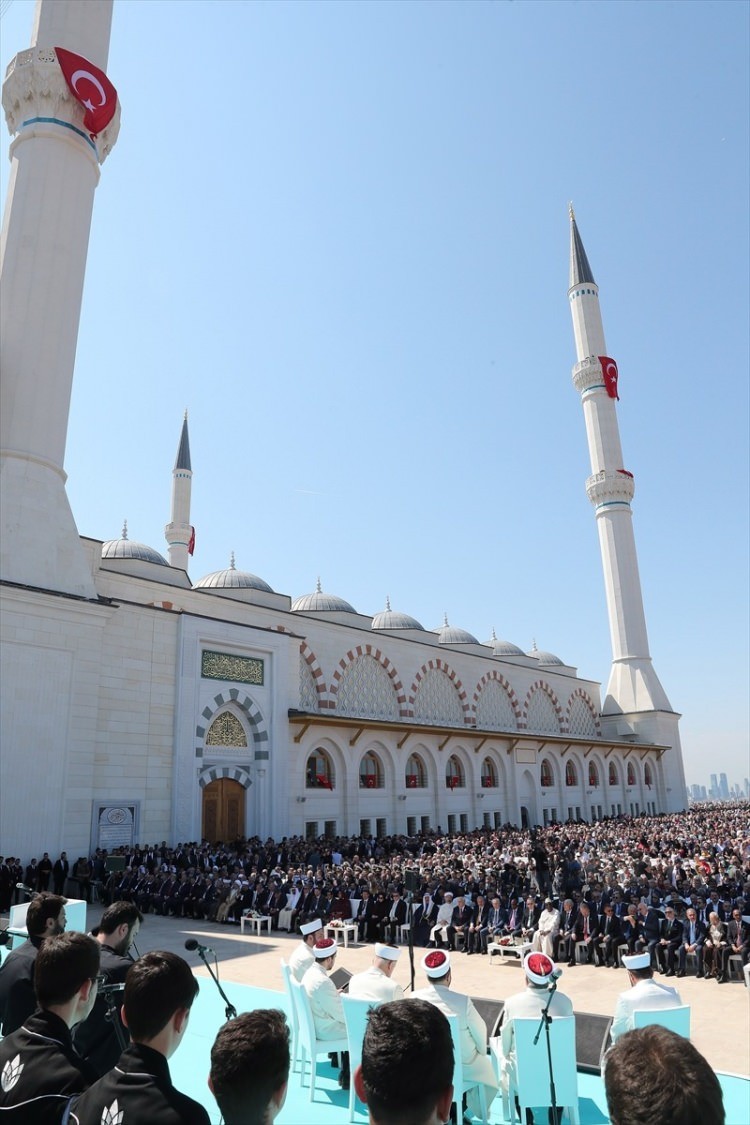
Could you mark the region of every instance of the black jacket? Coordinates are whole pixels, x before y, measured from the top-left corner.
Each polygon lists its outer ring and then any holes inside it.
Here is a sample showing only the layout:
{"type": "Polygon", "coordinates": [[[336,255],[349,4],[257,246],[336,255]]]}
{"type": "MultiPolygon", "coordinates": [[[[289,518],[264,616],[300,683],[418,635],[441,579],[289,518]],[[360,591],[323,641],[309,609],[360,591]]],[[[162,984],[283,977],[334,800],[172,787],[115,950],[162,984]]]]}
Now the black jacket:
{"type": "Polygon", "coordinates": [[[82,1093],[98,1076],[75,1051],[69,1029],[63,1020],[51,1012],[38,1009],[24,1021],[24,1025],[0,1042],[0,1119],[4,1125],[51,1125],[58,1122],[71,1095],[82,1093]]]}
{"type": "Polygon", "coordinates": [[[37,953],[43,939],[32,937],[10,953],[0,968],[0,1023],[4,1035],[8,1035],[20,1028],[28,1016],[34,1012],[37,1006],[34,989],[34,970],[37,953]]]}
{"type": "Polygon", "coordinates": [[[123,1112],[123,1122],[141,1125],[210,1125],[209,1115],[202,1105],[176,1090],[171,1082],[167,1059],[160,1053],[141,1044],[132,1043],[121,1055],[116,1066],[74,1102],[70,1117],[71,1125],[101,1125],[103,1116],[116,1100],[119,1113],[123,1112]]]}
{"type": "MultiPolygon", "coordinates": [[[[108,1017],[108,1006],[101,990],[88,1017],[76,1027],[73,1038],[77,1050],[95,1069],[98,1077],[103,1076],[116,1064],[123,1050],[114,1021],[116,1020],[121,1032],[123,1045],[128,1045],[130,1036],[121,1019],[120,1012],[123,1001],[122,992],[112,994],[115,1011],[112,1021],[108,1017]]],[[[104,944],[101,948],[100,974],[107,976],[107,984],[123,984],[133,961],[118,954],[104,944]]]]}

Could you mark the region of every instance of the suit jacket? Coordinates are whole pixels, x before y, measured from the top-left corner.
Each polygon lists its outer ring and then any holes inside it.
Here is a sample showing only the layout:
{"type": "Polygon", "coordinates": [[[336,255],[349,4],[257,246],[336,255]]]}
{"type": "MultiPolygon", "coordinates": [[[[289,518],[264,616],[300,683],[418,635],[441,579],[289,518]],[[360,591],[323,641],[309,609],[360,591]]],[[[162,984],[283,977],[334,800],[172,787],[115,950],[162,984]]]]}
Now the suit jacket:
{"type": "Polygon", "coordinates": [[[561,911],[560,916],[559,934],[567,936],[573,933],[577,914],[577,910],[575,904],[570,912],[561,911]]]}
{"type": "Polygon", "coordinates": [[[641,916],[641,926],[643,939],[647,941],[657,941],[661,935],[661,925],[662,919],[659,913],[653,909],[649,909],[645,917],[641,916]]]}
{"type": "Polygon", "coordinates": [[[726,923],[727,935],[727,939],[730,946],[746,946],[750,937],[750,927],[741,920],[739,922],[732,919],[726,923]]]}
{"type": "Polygon", "coordinates": [[[612,941],[619,939],[621,935],[621,931],[620,920],[613,914],[609,916],[604,913],[598,922],[597,929],[597,936],[602,937],[609,936],[612,941]]]}
{"type": "Polygon", "coordinates": [[[676,918],[670,921],[666,919],[662,922],[660,929],[660,939],[666,940],[672,945],[677,945],[682,941],[683,927],[681,922],[676,918]]]}
{"type": "Polygon", "coordinates": [[[690,920],[686,920],[683,927],[682,942],[686,945],[695,944],[696,948],[702,947],[705,941],[707,930],[706,926],[698,919],[694,924],[694,942],[690,941],[691,925],[690,920]]]}
{"type": "MultiPolygon", "coordinates": [[[[580,941],[584,940],[585,932],[585,918],[583,913],[579,913],[576,919],[574,930],[575,940],[580,941]]],[[[592,937],[597,933],[597,921],[596,917],[592,915],[588,915],[588,924],[589,936],[592,937]]]]}
{"type": "Polygon", "coordinates": [[[408,908],[407,903],[404,899],[399,899],[395,905],[395,917],[391,917],[394,904],[392,899],[388,907],[386,917],[386,921],[393,921],[399,925],[403,925],[406,921],[408,908]]]}
{"type": "Polygon", "coordinates": [[[468,927],[473,920],[474,912],[473,908],[467,903],[462,909],[455,907],[453,913],[451,923],[452,927],[468,927]]]}
{"type": "Polygon", "coordinates": [[[501,931],[506,925],[508,917],[507,911],[501,906],[496,911],[494,907],[490,906],[488,910],[487,926],[493,933],[501,931]]]}

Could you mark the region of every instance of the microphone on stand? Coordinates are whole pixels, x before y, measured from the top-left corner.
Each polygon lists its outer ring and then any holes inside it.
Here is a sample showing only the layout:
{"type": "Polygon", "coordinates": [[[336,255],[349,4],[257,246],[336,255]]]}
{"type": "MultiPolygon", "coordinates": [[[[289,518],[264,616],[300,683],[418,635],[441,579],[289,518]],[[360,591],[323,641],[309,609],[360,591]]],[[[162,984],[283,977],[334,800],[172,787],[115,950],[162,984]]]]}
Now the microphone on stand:
{"type": "Polygon", "coordinates": [[[189,951],[196,951],[201,955],[208,953],[209,954],[215,954],[215,952],[210,946],[203,945],[193,938],[185,940],[185,948],[189,951]]]}
{"type": "Polygon", "coordinates": [[[196,951],[201,958],[220,994],[226,1005],[225,1009],[226,1019],[236,1018],[237,1014],[237,1010],[227,997],[218,979],[218,958],[216,961],[216,972],[211,966],[206,958],[206,954],[212,954],[216,957],[215,951],[209,947],[200,943],[194,939],[190,938],[185,941],[185,948],[189,951],[196,951]]]}

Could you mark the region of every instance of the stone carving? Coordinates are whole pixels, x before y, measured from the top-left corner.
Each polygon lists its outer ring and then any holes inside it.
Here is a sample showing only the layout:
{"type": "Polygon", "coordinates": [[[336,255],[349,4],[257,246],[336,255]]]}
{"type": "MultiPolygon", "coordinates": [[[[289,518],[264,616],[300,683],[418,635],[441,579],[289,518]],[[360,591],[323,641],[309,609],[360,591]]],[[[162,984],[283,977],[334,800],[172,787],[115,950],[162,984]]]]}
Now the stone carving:
{"type": "Polygon", "coordinates": [[[218,715],[211,725],[206,736],[206,746],[239,747],[247,747],[247,740],[245,732],[239,720],[231,712],[225,711],[218,715]]]}
{"type": "Polygon", "coordinates": [[[569,716],[568,732],[575,737],[597,737],[598,733],[594,716],[584,700],[579,697],[574,699],[570,707],[569,716]]]}
{"type": "Polygon", "coordinates": [[[489,680],[484,686],[477,700],[475,711],[477,728],[496,730],[517,730],[516,718],[508,694],[496,680],[489,680]]]}
{"type": "Polygon", "coordinates": [[[447,674],[438,669],[427,669],[420,683],[414,701],[414,717],[417,722],[450,726],[464,726],[463,708],[457,690],[447,674]]]}
{"type": "Polygon", "coordinates": [[[537,689],[530,695],[527,711],[527,730],[542,733],[560,734],[560,725],[554,704],[547,694],[542,689],[537,689]]]}
{"type": "Polygon", "coordinates": [[[318,711],[318,696],[315,679],[311,667],[304,657],[300,655],[299,670],[299,706],[302,711],[318,711]]]}
{"type": "Polygon", "coordinates": [[[629,504],[634,495],[635,489],[634,478],[628,474],[618,471],[607,470],[599,472],[589,477],[586,482],[587,495],[591,503],[597,507],[603,504],[616,502],[629,504]]]}
{"type": "Polygon", "coordinates": [[[9,131],[13,136],[28,122],[38,119],[52,119],[41,123],[54,127],[56,122],[71,126],[101,165],[116,142],[120,127],[120,109],[119,100],[114,116],[108,126],[94,138],[90,138],[83,124],[84,109],[71,93],[58,63],[54,48],[37,46],[18,53],[8,66],[2,92],[2,103],[9,131]]]}
{"type": "Polygon", "coordinates": [[[351,662],[344,671],[339,682],[336,710],[341,714],[353,716],[391,720],[399,720],[399,705],[392,681],[387,672],[373,656],[363,655],[351,662]]]}
{"type": "Polygon", "coordinates": [[[264,682],[264,662],[260,659],[204,650],[201,655],[201,674],[202,678],[222,680],[226,682],[243,683],[262,686],[264,682]]]}

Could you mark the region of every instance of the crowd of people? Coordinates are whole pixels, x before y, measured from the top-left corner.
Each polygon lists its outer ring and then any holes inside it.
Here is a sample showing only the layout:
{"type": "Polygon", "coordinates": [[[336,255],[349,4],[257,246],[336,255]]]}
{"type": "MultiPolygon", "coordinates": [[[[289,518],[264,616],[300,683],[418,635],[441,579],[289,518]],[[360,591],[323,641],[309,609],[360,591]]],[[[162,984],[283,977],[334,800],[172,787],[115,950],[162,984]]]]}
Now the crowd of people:
{"type": "MultiPolygon", "coordinates": [[[[0,1107],[18,1108],[25,1123],[57,1120],[62,1106],[77,1125],[114,1119],[127,1106],[136,1119],[206,1123],[206,1110],[171,1087],[167,1062],[184,1035],[197,985],[186,963],[172,953],[149,953],[133,962],[128,954],[146,912],[232,923],[246,910],[269,915],[273,925],[302,934],[288,967],[307,995],[319,1038],[342,1039],[341,997],[330,976],[337,953],[336,939],[321,936],[323,923],[335,918],[356,923],[361,939],[375,942],[372,966],[349,981],[350,994],[383,1005],[369,1021],[361,1067],[352,1078],[376,1125],[398,1120],[377,1082],[386,1027],[398,1043],[406,1036],[401,1005],[414,1005],[414,1024],[434,1025],[433,1009],[457,1017],[462,1061],[487,1106],[499,1088],[487,1052],[487,1030],[468,997],[452,986],[456,955],[487,954],[490,943],[524,941],[527,990],[505,1003],[501,1037],[505,1067],[513,1071],[513,1020],[541,1009],[555,975],[554,960],[575,964],[575,953],[601,968],[623,962],[631,987],[619,997],[612,1033],[612,1120],[617,1120],[633,1091],[632,1054],[633,1014],[644,996],[664,1007],[680,1006],[677,989],[654,980],[654,973],[683,976],[690,955],[698,973],[723,980],[732,953],[747,961],[750,936],[744,916],[750,888],[748,805],[702,806],[681,814],[551,826],[528,833],[513,827],[447,836],[438,830],[415,838],[239,841],[232,845],[162,845],[84,857],[84,883],[71,883],[74,874],[46,855],[29,865],[35,881],[16,879],[19,861],[0,859],[3,905],[34,887],[27,914],[28,939],[0,967],[0,1064],[4,1077],[0,1107]],[[85,886],[106,903],[94,935],[65,933],[65,894],[85,886]],[[406,922],[423,951],[424,986],[407,1000],[392,977],[406,922]]],[[[289,1058],[288,1029],[280,1012],[242,1015],[219,1031],[211,1059],[211,1085],[226,1121],[271,1122],[284,1101],[289,1058]],[[252,1102],[258,1116],[245,1114],[252,1102]]],[[[419,1110],[426,1125],[434,1125],[446,1104],[451,1082],[431,1072],[419,1110]]],[[[716,1122],[723,1120],[711,1072],[696,1062],[716,1122]]],[[[572,1014],[571,1002],[558,993],[553,1018],[572,1014]]],[[[659,1028],[642,1049],[669,1050],[659,1028]]],[[[341,1085],[349,1086],[348,1056],[341,1055],[341,1085]]],[[[391,1074],[398,1065],[391,1042],[386,1055],[391,1074]]],[[[436,1043],[446,1037],[433,1028],[436,1043]]]]}

